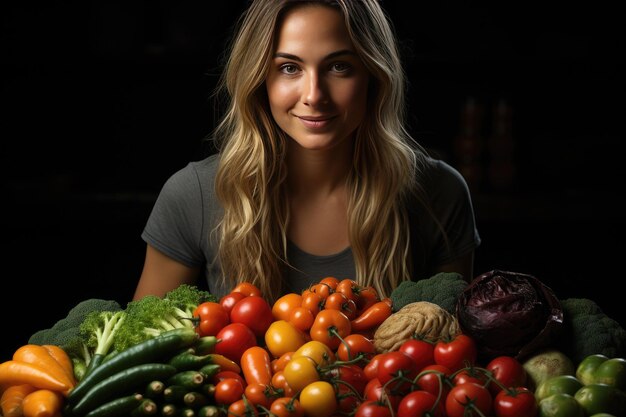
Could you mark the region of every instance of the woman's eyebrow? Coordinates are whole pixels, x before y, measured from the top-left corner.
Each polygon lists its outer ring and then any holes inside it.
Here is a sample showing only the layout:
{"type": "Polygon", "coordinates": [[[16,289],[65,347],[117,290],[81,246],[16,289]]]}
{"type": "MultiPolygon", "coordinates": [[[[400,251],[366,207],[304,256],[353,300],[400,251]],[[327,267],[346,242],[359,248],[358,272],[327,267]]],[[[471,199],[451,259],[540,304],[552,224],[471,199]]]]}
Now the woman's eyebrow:
{"type": "MultiPolygon", "coordinates": [[[[356,56],[356,53],[351,50],[346,49],[333,52],[324,57],[324,60],[327,60],[335,58],[339,56],[349,55],[352,56],[356,56]]],[[[299,62],[304,62],[301,58],[296,55],[291,54],[283,52],[277,52],[274,54],[274,58],[282,58],[291,60],[299,62]]]]}

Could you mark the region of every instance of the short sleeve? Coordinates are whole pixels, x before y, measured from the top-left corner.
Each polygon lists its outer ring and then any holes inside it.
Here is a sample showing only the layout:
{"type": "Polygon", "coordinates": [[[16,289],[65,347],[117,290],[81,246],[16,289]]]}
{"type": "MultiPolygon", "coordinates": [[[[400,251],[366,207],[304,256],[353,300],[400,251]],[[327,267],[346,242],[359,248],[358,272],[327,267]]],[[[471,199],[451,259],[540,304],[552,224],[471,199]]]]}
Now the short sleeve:
{"type": "Polygon", "coordinates": [[[190,267],[199,267],[206,261],[203,253],[201,244],[204,216],[202,190],[196,171],[190,163],[187,166],[174,174],[166,181],[159,194],[142,234],[142,239],[148,244],[170,257],[190,267]]]}

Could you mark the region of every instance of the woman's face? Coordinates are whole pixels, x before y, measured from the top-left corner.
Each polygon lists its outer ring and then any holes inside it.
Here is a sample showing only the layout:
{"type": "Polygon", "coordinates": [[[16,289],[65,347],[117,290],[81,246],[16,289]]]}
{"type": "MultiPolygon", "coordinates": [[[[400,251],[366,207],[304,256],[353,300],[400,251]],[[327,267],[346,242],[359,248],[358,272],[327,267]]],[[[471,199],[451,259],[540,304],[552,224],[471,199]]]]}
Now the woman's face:
{"type": "Polygon", "coordinates": [[[266,81],[267,92],[273,117],[283,131],[304,149],[323,150],[332,148],[341,142],[354,136],[355,130],[365,117],[366,111],[369,74],[357,55],[339,11],[323,5],[308,5],[295,8],[286,13],[277,33],[277,45],[266,81]]]}

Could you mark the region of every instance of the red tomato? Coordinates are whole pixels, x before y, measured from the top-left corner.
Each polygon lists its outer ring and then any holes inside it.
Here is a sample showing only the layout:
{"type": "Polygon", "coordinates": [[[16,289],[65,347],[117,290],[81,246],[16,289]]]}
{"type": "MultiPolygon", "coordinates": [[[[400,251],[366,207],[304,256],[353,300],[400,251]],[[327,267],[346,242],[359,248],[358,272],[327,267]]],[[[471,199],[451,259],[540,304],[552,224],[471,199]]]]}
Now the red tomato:
{"type": "MultiPolygon", "coordinates": [[[[348,384],[361,395],[362,395],[367,384],[368,380],[363,371],[363,369],[356,365],[352,364],[346,364],[333,367],[331,369],[328,373],[324,375],[324,379],[328,379],[329,375],[331,381],[339,380],[348,384]]],[[[346,386],[339,381],[338,385],[346,386]]]]}
{"type": "Polygon", "coordinates": [[[193,313],[193,317],[197,317],[200,321],[196,329],[197,333],[202,337],[207,336],[215,336],[224,327],[230,323],[230,318],[228,313],[221,304],[214,302],[203,302],[197,306],[193,313]]]}
{"type": "Polygon", "coordinates": [[[297,397],[284,396],[286,397],[280,397],[274,400],[271,405],[270,410],[270,415],[278,417],[304,417],[304,410],[301,405],[297,397]]]}
{"type": "Polygon", "coordinates": [[[445,398],[449,390],[449,385],[447,381],[448,377],[453,373],[450,369],[442,365],[436,364],[425,366],[422,370],[421,370],[416,381],[417,385],[420,389],[425,390],[437,396],[442,390],[442,398],[445,398]]]}
{"type": "Polygon", "coordinates": [[[377,378],[373,378],[368,381],[364,390],[363,397],[365,400],[374,401],[383,401],[388,400],[394,410],[397,409],[398,405],[402,399],[402,395],[396,395],[388,390],[383,391],[383,386],[377,378]]]}
{"type": "Polygon", "coordinates": [[[233,378],[227,378],[218,382],[215,386],[214,398],[217,404],[224,405],[229,405],[241,399],[244,392],[244,388],[240,380],[233,378]]]}
{"type": "Polygon", "coordinates": [[[477,355],[477,347],[475,341],[467,335],[463,334],[459,334],[450,341],[440,341],[435,344],[434,355],[435,363],[446,366],[453,372],[462,368],[476,363],[477,355]]]}
{"type": "Polygon", "coordinates": [[[401,344],[398,350],[407,354],[414,360],[417,370],[419,371],[428,365],[435,364],[434,355],[434,344],[428,341],[410,338],[401,344]]]}
{"type": "Polygon", "coordinates": [[[458,371],[454,373],[453,381],[452,381],[454,385],[458,385],[469,382],[473,382],[483,386],[488,380],[486,373],[484,371],[474,367],[469,367],[458,371]]]}
{"type": "Polygon", "coordinates": [[[363,367],[364,371],[365,374],[369,381],[370,380],[376,378],[378,373],[378,369],[380,362],[383,357],[384,353],[380,353],[378,354],[377,354],[372,357],[367,365],[363,367]]]}
{"type": "Polygon", "coordinates": [[[343,341],[337,349],[337,359],[344,361],[349,361],[356,358],[358,355],[362,355],[363,361],[357,361],[360,363],[366,363],[377,353],[372,340],[360,334],[354,333],[345,337],[343,341]]]}
{"type": "Polygon", "coordinates": [[[260,405],[266,408],[270,408],[273,401],[280,395],[278,391],[274,389],[269,385],[258,383],[249,383],[245,388],[244,393],[248,401],[255,406],[259,406],[260,405]]]}
{"type": "Polygon", "coordinates": [[[506,390],[500,390],[494,400],[494,409],[496,417],[533,417],[537,415],[538,407],[535,395],[525,387],[518,387],[506,390]]]}
{"type": "Polygon", "coordinates": [[[212,377],[213,384],[216,384],[221,381],[227,379],[236,379],[240,381],[244,388],[248,385],[244,378],[240,373],[232,371],[221,370],[216,374],[212,377]]]}
{"type": "Polygon", "coordinates": [[[358,290],[358,285],[356,281],[347,278],[340,281],[336,286],[335,291],[343,294],[349,299],[357,303],[359,297],[357,292],[358,290]]]}
{"type": "Polygon", "coordinates": [[[388,405],[381,401],[365,401],[359,405],[355,412],[354,417],[392,417],[392,413],[388,405]]]}
{"type": "Polygon", "coordinates": [[[403,352],[397,351],[390,351],[383,354],[378,367],[377,377],[383,386],[391,381],[387,386],[391,390],[401,394],[407,393],[411,388],[411,384],[405,379],[413,380],[418,373],[412,358],[403,352]]]}
{"type": "Polygon", "coordinates": [[[227,417],[243,417],[241,416],[250,417],[258,417],[259,413],[256,407],[247,401],[242,398],[229,405],[227,410],[227,417]]]}
{"type": "Polygon", "coordinates": [[[409,393],[400,401],[396,415],[398,417],[421,417],[425,415],[436,417],[444,417],[444,409],[443,402],[437,403],[437,397],[431,393],[423,390],[417,390],[409,393]]]}
{"type": "Polygon", "coordinates": [[[220,340],[215,347],[215,353],[220,354],[239,364],[243,352],[249,348],[257,344],[256,337],[252,330],[242,323],[231,323],[224,327],[216,336],[220,340]]]}
{"type": "Polygon", "coordinates": [[[480,385],[473,383],[467,383],[465,384],[457,385],[452,388],[446,397],[445,408],[448,417],[459,417],[484,416],[490,415],[493,405],[492,406],[493,399],[488,389],[480,385]]]}
{"type": "Polygon", "coordinates": [[[263,337],[269,327],[274,320],[274,318],[270,304],[260,296],[247,296],[234,305],[230,313],[230,319],[232,323],[242,323],[252,330],[256,337],[263,337]]]}
{"type": "MultiPolygon", "coordinates": [[[[506,388],[512,387],[525,386],[527,378],[526,372],[522,364],[516,359],[510,356],[499,356],[490,361],[485,368],[492,373],[495,379],[506,388]]],[[[496,383],[491,382],[489,388],[492,394],[495,395],[502,390],[502,387],[496,383]]]]}
{"type": "Polygon", "coordinates": [[[232,309],[232,308],[237,302],[246,297],[246,295],[242,293],[238,292],[232,292],[222,297],[219,301],[219,303],[225,310],[229,315],[232,309]]]}

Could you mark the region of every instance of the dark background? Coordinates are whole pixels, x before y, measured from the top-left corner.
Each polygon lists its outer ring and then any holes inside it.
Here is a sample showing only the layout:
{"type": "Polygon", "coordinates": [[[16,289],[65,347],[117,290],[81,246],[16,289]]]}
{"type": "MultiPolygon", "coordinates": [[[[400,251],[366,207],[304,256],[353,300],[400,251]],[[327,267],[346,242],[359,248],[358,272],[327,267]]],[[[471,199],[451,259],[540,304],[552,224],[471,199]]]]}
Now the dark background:
{"type": "MultiPolygon", "coordinates": [[[[4,325],[0,358],[6,358],[36,330],[51,326],[82,298],[116,299],[124,305],[130,298],[142,268],[145,245],[139,236],[162,184],[175,171],[213,150],[203,139],[211,132],[215,115],[211,95],[219,69],[219,58],[230,29],[245,2],[145,1],[117,3],[52,1],[45,4],[11,2],[2,13],[2,95],[3,105],[1,153],[2,184],[3,286],[0,311],[4,325]]],[[[412,4],[410,13],[405,2],[386,0],[383,4],[391,15],[400,38],[409,79],[409,113],[412,133],[426,147],[459,169],[463,163],[458,152],[461,110],[469,97],[483,110],[475,163],[482,180],[471,182],[477,221],[483,243],[476,253],[476,275],[497,268],[536,275],[561,297],[587,297],[596,300],[607,313],[625,323],[615,288],[624,276],[624,157],[621,151],[624,138],[624,27],[616,6],[599,3],[563,6],[546,4],[438,6],[425,1],[412,4]],[[489,180],[488,169],[495,159],[492,142],[494,105],[503,99],[512,109],[511,150],[507,167],[516,169],[510,182],[499,187],[489,180]]]]}

